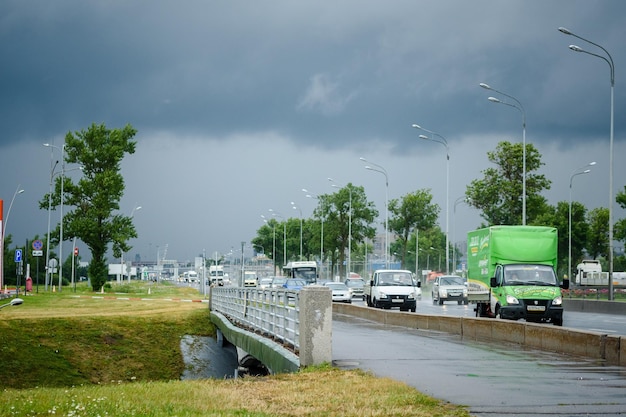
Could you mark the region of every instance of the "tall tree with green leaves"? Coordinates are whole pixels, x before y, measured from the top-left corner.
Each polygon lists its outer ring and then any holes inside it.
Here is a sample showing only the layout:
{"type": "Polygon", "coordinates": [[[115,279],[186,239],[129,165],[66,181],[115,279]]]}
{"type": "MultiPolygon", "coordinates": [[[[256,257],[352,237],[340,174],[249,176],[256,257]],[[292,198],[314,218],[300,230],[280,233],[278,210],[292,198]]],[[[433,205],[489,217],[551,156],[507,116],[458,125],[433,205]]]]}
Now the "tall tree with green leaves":
{"type": "Polygon", "coordinates": [[[589,227],[587,220],[587,210],[585,206],[578,202],[572,202],[571,209],[571,260],[572,270],[568,271],[570,263],[569,255],[570,239],[569,231],[570,227],[569,220],[569,202],[562,201],[557,203],[557,206],[546,209],[545,213],[536,218],[533,224],[554,227],[558,229],[558,268],[557,272],[559,276],[567,275],[570,279],[573,275],[577,265],[582,260],[584,251],[588,245],[589,227]]]}
{"type": "Polygon", "coordinates": [[[388,207],[391,215],[389,219],[389,230],[395,233],[397,237],[396,244],[401,246],[400,251],[403,266],[407,258],[408,244],[411,231],[415,237],[414,231],[419,230],[423,231],[434,227],[441,208],[436,204],[432,203],[432,195],[429,189],[422,189],[405,195],[399,199],[392,199],[389,203],[388,207]]]}
{"type": "Polygon", "coordinates": [[[363,187],[349,183],[335,193],[321,197],[313,215],[318,218],[324,218],[324,253],[330,253],[333,267],[337,264],[340,266],[340,273],[342,277],[346,276],[346,252],[349,246],[356,246],[367,238],[374,239],[376,229],[372,225],[379,214],[373,202],[368,201],[363,187]],[[353,241],[348,245],[350,235],[353,241]]]}
{"type": "MultiPolygon", "coordinates": [[[[134,154],[137,143],[132,140],[137,131],[129,124],[120,129],[107,129],[105,125],[92,124],[88,129],[66,134],[64,145],[65,163],[81,165],[83,174],[76,184],[68,177],[63,177],[64,201],[63,240],[71,240],[75,237],[83,241],[91,252],[92,258],[88,271],[93,290],[98,291],[106,283],[108,272],[106,254],[111,244],[114,257],[120,257],[122,252],[127,252],[132,248],[127,244],[128,239],[138,237],[131,217],[119,214],[119,202],[124,192],[124,179],[120,171],[120,164],[126,154],[134,154]]],[[[60,206],[61,178],[57,176],[54,193],[50,196],[52,207],[60,206]]],[[[48,209],[48,193],[39,203],[41,209],[48,209]]],[[[53,233],[58,237],[60,226],[53,233]]]]}
{"type": "MultiPolygon", "coordinates": [[[[588,213],[589,234],[587,251],[592,258],[596,259],[601,256],[607,259],[609,251],[608,238],[608,228],[609,212],[608,208],[600,207],[592,210],[588,213]]],[[[607,270],[606,266],[603,266],[603,270],[607,270]]]]}
{"type": "MultiPolygon", "coordinates": [[[[617,221],[614,227],[614,239],[621,242],[626,245],[626,218],[617,221]]],[[[624,190],[616,194],[616,201],[622,209],[626,209],[626,186],[624,186],[624,190]]]]}
{"type": "MultiPolygon", "coordinates": [[[[497,146],[495,150],[487,153],[489,161],[496,165],[482,171],[484,175],[483,179],[475,179],[466,187],[467,204],[482,211],[481,217],[486,220],[487,225],[511,225],[522,224],[523,200],[523,145],[519,143],[511,143],[503,140],[497,146]]],[[[551,183],[544,175],[535,172],[543,165],[540,154],[533,145],[526,143],[526,206],[527,224],[531,224],[547,207],[546,198],[540,195],[542,191],[550,189],[551,183]]]]}

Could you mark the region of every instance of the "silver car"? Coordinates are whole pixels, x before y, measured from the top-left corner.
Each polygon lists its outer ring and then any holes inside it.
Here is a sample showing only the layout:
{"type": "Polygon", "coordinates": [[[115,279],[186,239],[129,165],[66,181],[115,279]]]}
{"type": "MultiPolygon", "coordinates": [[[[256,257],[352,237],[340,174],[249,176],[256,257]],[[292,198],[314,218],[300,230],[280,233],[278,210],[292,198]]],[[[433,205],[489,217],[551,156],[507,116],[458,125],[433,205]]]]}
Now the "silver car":
{"type": "Polygon", "coordinates": [[[468,304],[468,289],[465,278],[458,276],[448,275],[437,276],[433,284],[432,291],[432,296],[433,304],[443,305],[444,301],[456,301],[459,305],[464,304],[468,304]]]}
{"type": "Polygon", "coordinates": [[[344,283],[340,282],[334,282],[330,281],[323,284],[330,288],[332,292],[332,301],[337,302],[352,303],[352,292],[344,283]]]}

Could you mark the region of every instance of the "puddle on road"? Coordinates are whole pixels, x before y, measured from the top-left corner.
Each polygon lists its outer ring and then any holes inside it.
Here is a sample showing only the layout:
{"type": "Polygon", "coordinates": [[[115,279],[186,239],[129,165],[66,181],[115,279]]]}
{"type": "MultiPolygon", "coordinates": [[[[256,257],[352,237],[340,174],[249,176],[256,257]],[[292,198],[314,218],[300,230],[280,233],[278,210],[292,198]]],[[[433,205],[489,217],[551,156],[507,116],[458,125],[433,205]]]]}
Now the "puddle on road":
{"type": "Polygon", "coordinates": [[[185,335],[181,340],[180,345],[185,367],[180,380],[203,379],[209,378],[218,379],[234,378],[238,365],[236,348],[233,345],[226,343],[222,348],[214,338],[185,335]]]}

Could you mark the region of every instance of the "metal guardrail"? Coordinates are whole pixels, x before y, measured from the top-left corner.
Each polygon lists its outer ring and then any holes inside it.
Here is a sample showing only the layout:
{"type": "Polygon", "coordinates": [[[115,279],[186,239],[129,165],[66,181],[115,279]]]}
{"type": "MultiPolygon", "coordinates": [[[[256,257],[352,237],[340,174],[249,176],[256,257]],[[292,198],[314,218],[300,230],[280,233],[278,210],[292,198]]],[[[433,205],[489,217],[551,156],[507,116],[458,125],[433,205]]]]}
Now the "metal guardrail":
{"type": "Polygon", "coordinates": [[[293,347],[296,353],[300,350],[300,305],[299,292],[281,289],[267,289],[232,287],[212,287],[210,295],[210,309],[219,312],[229,319],[231,323],[293,347]]]}

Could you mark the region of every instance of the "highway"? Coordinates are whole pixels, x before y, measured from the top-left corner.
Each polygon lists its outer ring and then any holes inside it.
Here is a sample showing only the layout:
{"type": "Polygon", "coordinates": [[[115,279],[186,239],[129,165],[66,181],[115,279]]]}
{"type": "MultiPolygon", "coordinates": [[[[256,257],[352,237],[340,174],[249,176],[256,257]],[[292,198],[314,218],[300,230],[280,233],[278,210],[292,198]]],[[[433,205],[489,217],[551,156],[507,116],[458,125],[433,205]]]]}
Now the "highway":
{"type": "MultiPolygon", "coordinates": [[[[463,340],[458,336],[444,333],[388,326],[345,315],[335,314],[333,321],[332,357],[334,365],[346,369],[357,368],[370,371],[379,376],[402,381],[429,395],[456,404],[467,405],[473,416],[611,416],[626,415],[626,367],[606,366],[599,361],[532,350],[525,350],[516,346],[463,340]]],[[[565,326],[581,328],[588,326],[613,328],[616,334],[624,334],[625,321],[611,315],[572,313],[566,316],[565,326]]],[[[474,316],[472,306],[460,306],[455,304],[433,305],[429,294],[425,294],[417,309],[417,313],[474,316]]]]}
{"type": "MultiPolygon", "coordinates": [[[[622,335],[626,336],[626,315],[606,314],[600,314],[585,312],[575,312],[565,310],[563,326],[576,329],[598,332],[614,335],[622,335]]],[[[474,305],[459,305],[455,302],[446,302],[442,305],[433,305],[430,292],[424,291],[421,300],[418,300],[416,312],[422,314],[445,315],[457,317],[475,317],[474,305]]],[[[365,302],[356,299],[352,300],[355,305],[365,305],[365,302]]]]}

